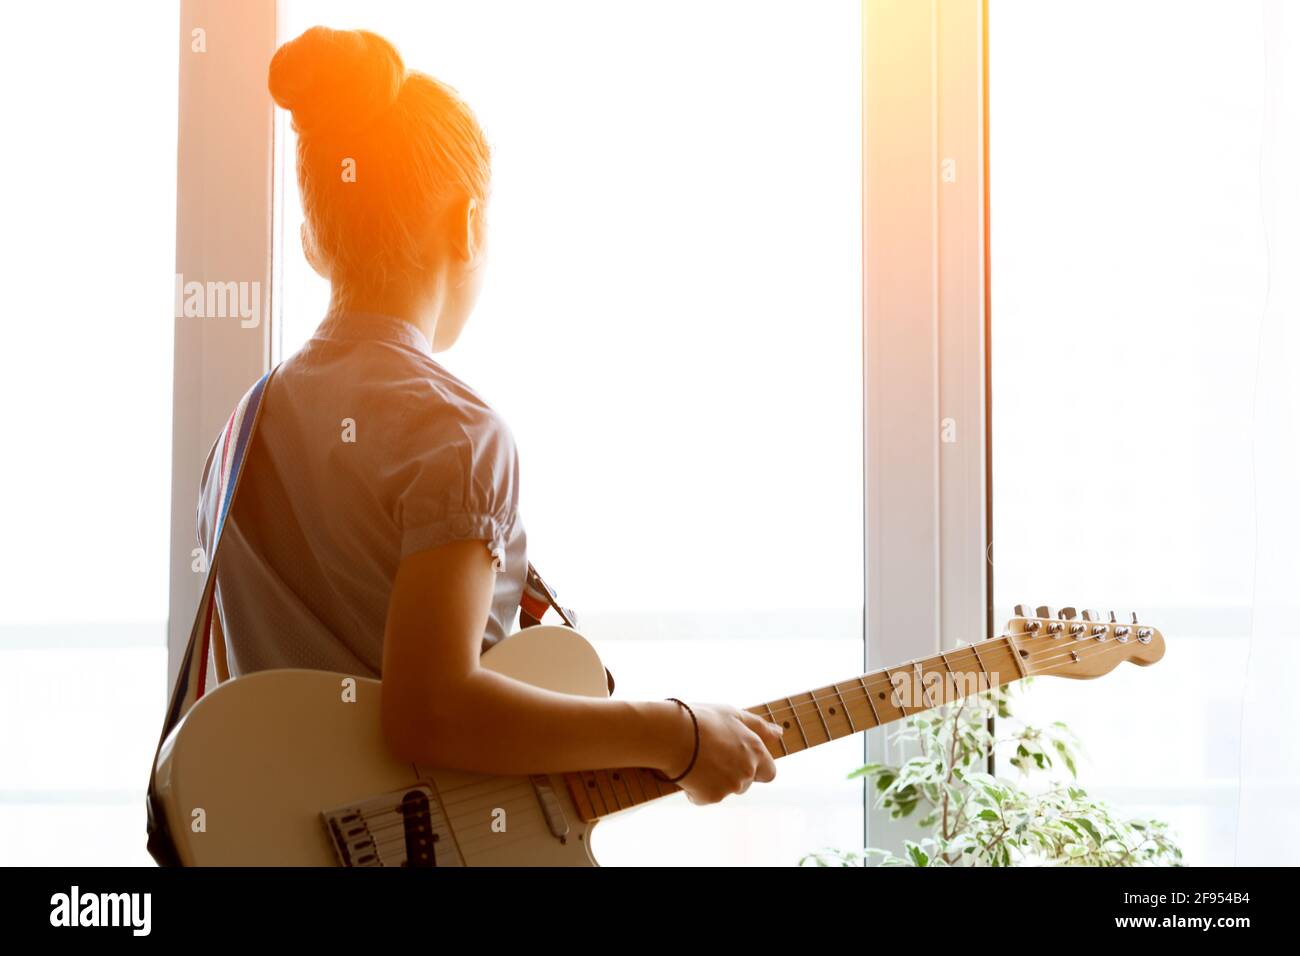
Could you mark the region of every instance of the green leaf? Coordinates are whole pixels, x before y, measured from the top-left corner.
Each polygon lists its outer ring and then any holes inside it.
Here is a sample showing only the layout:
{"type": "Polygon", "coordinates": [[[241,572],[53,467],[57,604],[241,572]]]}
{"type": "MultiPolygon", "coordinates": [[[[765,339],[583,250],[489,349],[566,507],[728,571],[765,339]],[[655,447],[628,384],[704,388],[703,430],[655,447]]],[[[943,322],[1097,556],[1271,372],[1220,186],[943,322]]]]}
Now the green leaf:
{"type": "Polygon", "coordinates": [[[1095,824],[1091,820],[1081,817],[1076,820],[1079,826],[1087,832],[1098,845],[1103,844],[1103,839],[1095,824]]]}
{"type": "Polygon", "coordinates": [[[885,769],[885,765],[878,763],[868,763],[854,770],[848,774],[848,779],[873,775],[885,769]]]}

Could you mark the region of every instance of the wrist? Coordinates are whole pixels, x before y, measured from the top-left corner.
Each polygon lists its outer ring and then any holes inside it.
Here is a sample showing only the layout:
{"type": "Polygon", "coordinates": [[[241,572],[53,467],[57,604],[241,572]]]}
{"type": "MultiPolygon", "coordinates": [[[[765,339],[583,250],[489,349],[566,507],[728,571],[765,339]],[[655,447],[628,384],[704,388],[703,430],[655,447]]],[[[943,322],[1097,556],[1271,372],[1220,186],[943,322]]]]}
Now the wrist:
{"type": "Polygon", "coordinates": [[[695,751],[695,724],[686,709],[673,700],[646,702],[651,709],[651,718],[654,738],[657,744],[653,769],[659,770],[666,777],[674,777],[683,772],[691,761],[695,751]]]}

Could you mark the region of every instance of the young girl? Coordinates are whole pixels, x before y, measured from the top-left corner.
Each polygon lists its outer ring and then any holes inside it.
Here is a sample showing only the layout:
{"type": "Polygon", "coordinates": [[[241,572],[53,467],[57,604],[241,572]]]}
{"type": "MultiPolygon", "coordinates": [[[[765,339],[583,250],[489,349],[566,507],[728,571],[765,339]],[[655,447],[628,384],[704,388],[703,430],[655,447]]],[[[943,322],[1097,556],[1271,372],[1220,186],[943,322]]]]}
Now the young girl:
{"type": "MultiPolygon", "coordinates": [[[[527,571],[526,534],[518,512],[519,470],[513,436],[501,416],[433,357],[454,345],[477,299],[484,275],[490,186],[489,148],[471,111],[450,87],[407,69],[391,44],[375,34],[315,27],[280,48],[270,64],[269,87],[276,104],[291,111],[298,138],[297,171],[305,218],[301,241],[309,262],[331,285],[330,309],[311,340],[280,366],[271,383],[238,497],[224,530],[213,643],[219,679],[267,668],[298,667],[381,677],[385,735],[396,756],[432,766],[503,775],[639,766],[657,770],[702,805],[773,779],[781,727],[730,705],[590,698],[545,690],[480,667],[480,653],[509,635],[527,571]]],[[[208,548],[215,509],[206,479],[198,516],[200,544],[208,548]]]]}

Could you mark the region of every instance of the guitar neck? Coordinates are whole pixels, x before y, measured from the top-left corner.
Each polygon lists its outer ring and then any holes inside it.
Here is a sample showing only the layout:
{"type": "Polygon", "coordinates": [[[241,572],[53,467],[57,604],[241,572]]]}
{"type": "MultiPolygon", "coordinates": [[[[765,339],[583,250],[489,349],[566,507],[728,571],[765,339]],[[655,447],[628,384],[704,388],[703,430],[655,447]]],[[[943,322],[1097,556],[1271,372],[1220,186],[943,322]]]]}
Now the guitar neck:
{"type": "MultiPolygon", "coordinates": [[[[890,668],[865,673],[857,677],[744,708],[785,728],[779,744],[768,746],[776,759],[889,723],[1028,676],[1022,651],[1012,636],[1003,636],[890,668]]],[[[642,767],[564,773],[567,787],[582,820],[594,820],[677,792],[680,788],[642,767]]]]}

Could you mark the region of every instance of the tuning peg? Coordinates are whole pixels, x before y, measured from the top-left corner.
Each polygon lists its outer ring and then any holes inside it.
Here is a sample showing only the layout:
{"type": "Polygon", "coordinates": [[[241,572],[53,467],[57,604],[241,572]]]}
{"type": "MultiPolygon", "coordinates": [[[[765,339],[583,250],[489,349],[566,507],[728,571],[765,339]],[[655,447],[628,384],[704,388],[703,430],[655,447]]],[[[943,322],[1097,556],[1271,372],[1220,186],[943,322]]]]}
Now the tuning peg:
{"type": "Polygon", "coordinates": [[[1039,631],[1041,627],[1041,623],[1037,618],[1039,617],[1027,605],[1021,604],[1017,604],[1013,610],[1016,617],[1025,619],[1024,626],[1024,630],[1029,633],[1033,634],[1039,631]]]}
{"type": "Polygon", "coordinates": [[[1036,610],[1039,617],[1047,619],[1048,623],[1046,629],[1047,634],[1055,639],[1064,631],[1064,624],[1058,619],[1058,613],[1051,606],[1041,606],[1036,610]]]}
{"type": "MultiPolygon", "coordinates": [[[[1082,639],[1085,629],[1083,624],[1075,622],[1068,625],[1068,633],[1076,639],[1082,639]]],[[[1073,622],[1077,615],[1076,609],[1072,607],[1066,607],[1061,610],[1061,616],[1063,620],[1073,622]]]]}
{"type": "Polygon", "coordinates": [[[1092,609],[1084,611],[1084,619],[1093,623],[1089,630],[1090,634],[1097,640],[1104,640],[1107,634],[1108,629],[1107,624],[1101,623],[1101,617],[1100,612],[1092,609]]]}

